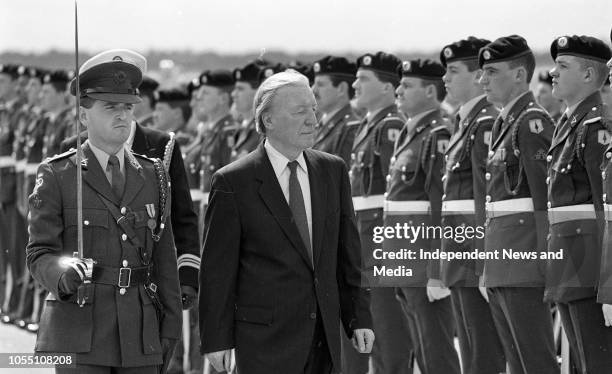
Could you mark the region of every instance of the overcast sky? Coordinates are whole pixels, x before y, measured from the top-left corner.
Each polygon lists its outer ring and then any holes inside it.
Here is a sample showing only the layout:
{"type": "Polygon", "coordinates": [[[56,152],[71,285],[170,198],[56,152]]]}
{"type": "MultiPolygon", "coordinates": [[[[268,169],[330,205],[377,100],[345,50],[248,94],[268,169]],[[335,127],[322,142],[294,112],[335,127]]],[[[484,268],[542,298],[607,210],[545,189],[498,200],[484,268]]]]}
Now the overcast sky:
{"type": "MultiPolygon", "coordinates": [[[[602,38],[609,43],[609,35],[612,24],[612,0],[453,0],[240,0],[79,0],[80,48],[93,53],[107,48],[132,48],[142,52],[152,49],[233,52],[237,53],[276,49],[292,52],[360,52],[382,50],[391,52],[406,51],[438,51],[444,44],[472,35],[493,39],[500,36],[516,33],[525,37],[533,49],[547,49],[554,37],[565,34],[586,34],[602,38]]],[[[39,52],[53,48],[71,51],[74,45],[73,26],[73,0],[0,0],[0,51],[39,52]]]]}

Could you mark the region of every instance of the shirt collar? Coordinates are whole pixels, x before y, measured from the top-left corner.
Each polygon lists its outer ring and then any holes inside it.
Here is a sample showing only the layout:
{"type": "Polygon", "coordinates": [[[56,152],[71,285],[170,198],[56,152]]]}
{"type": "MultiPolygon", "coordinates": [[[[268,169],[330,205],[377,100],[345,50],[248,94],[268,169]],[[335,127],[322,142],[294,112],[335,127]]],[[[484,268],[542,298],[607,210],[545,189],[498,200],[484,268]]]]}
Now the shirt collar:
{"type": "MultiPolygon", "coordinates": [[[[290,160],[272,146],[270,142],[266,140],[264,146],[273,168],[277,177],[281,175],[291,160],[290,160]]],[[[301,168],[306,172],[307,172],[306,164],[303,151],[302,151],[296,160],[301,168]]]]}
{"type": "MultiPolygon", "coordinates": [[[[110,155],[104,151],[94,145],[88,140],[88,143],[90,148],[94,154],[100,165],[103,171],[106,171],[110,155]]],[[[121,147],[119,151],[115,154],[119,161],[121,171],[124,172],[124,156],[125,158],[124,151],[124,147],[121,147]]]]}
{"type": "Polygon", "coordinates": [[[484,94],[473,98],[461,106],[458,113],[461,121],[465,120],[469,114],[474,108],[476,105],[485,95],[484,94]]]}
{"type": "Polygon", "coordinates": [[[502,110],[500,114],[503,120],[504,119],[505,120],[512,108],[523,96],[527,95],[530,91],[527,91],[522,94],[518,96],[506,105],[502,110]]]}

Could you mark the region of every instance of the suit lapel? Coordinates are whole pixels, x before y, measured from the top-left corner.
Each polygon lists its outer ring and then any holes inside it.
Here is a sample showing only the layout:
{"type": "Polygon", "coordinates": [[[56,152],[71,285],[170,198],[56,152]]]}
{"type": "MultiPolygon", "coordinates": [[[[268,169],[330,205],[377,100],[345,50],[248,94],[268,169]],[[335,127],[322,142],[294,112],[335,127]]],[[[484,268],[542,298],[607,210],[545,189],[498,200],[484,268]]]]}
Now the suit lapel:
{"type": "Polygon", "coordinates": [[[259,194],[268,209],[294,247],[311,269],[312,267],[310,257],[297,228],[293,220],[292,213],[286,200],[272,166],[269,160],[262,141],[257,150],[257,158],[258,162],[256,166],[258,170],[256,174],[258,179],[261,183],[259,190],[259,194]]]}
{"type": "MultiPolygon", "coordinates": [[[[111,186],[106,177],[106,175],[93,152],[90,148],[88,142],[85,142],[82,147],[85,159],[83,163],[82,174],[83,181],[89,185],[95,191],[116,205],[119,205],[119,200],[112,191],[111,186]]],[[[75,162],[73,155],[72,161],[75,162]]]]}
{"type": "Polygon", "coordinates": [[[328,178],[320,166],[316,161],[309,150],[304,152],[308,171],[310,188],[312,220],[312,243],[314,263],[316,267],[322,251],[322,244],[325,221],[325,209],[327,198],[327,186],[325,182],[328,178]]]}

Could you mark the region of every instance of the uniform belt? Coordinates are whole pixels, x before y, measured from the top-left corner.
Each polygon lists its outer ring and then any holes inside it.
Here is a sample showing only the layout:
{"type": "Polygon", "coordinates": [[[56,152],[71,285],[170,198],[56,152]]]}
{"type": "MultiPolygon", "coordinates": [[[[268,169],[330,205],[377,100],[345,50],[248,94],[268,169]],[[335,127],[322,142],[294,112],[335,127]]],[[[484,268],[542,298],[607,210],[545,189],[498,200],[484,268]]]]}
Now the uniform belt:
{"type": "Polygon", "coordinates": [[[550,225],[563,222],[575,220],[592,219],[596,219],[595,210],[593,204],[581,204],[577,205],[565,206],[558,207],[548,208],[548,217],[550,225]]]}
{"type": "Polygon", "coordinates": [[[384,195],[372,195],[370,196],[353,196],[353,202],[354,210],[359,211],[371,209],[383,208],[384,199],[384,195]]]}
{"type": "Polygon", "coordinates": [[[15,163],[15,168],[17,172],[20,172],[25,171],[26,166],[27,162],[24,160],[17,160],[15,163]]]}
{"type": "Polygon", "coordinates": [[[475,210],[475,205],[473,199],[467,199],[463,200],[450,200],[442,202],[442,215],[465,214],[474,214],[475,210]]]}
{"type": "Polygon", "coordinates": [[[25,166],[25,175],[36,175],[39,164],[37,163],[27,163],[25,166]]]}
{"type": "Polygon", "coordinates": [[[198,189],[190,189],[190,193],[193,201],[208,201],[209,193],[210,192],[204,192],[198,189]]]}
{"type": "Polygon", "coordinates": [[[15,163],[14,159],[10,156],[0,156],[0,169],[10,167],[15,165],[15,163]]]}
{"type": "Polygon", "coordinates": [[[92,280],[95,283],[111,285],[126,289],[128,287],[146,283],[149,279],[150,271],[151,267],[149,266],[129,268],[131,267],[124,267],[118,268],[94,265],[92,280]]]}
{"type": "Polygon", "coordinates": [[[388,214],[403,214],[407,213],[418,214],[429,214],[431,209],[429,201],[394,201],[384,200],[384,211],[388,214]]]}
{"type": "Polygon", "coordinates": [[[486,214],[487,218],[494,218],[508,215],[521,213],[526,212],[533,212],[534,210],[533,202],[532,198],[520,198],[514,199],[502,200],[493,202],[489,202],[485,204],[486,214]]]}

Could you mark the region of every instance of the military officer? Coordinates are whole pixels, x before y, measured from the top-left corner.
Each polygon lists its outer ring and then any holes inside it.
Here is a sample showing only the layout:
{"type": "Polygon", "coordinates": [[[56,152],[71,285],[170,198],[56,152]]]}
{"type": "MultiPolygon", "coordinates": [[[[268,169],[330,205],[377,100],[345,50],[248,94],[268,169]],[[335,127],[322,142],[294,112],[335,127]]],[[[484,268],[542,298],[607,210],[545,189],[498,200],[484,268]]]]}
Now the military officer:
{"type": "MultiPolygon", "coordinates": [[[[363,286],[378,286],[372,276],[374,263],[373,254],[374,246],[372,234],[374,229],[383,225],[383,206],[385,187],[385,177],[388,173],[390,159],[393,152],[393,145],[403,125],[394,102],[395,98],[395,89],[399,83],[396,67],[402,62],[396,56],[383,52],[364,54],[357,59],[357,68],[356,79],[353,84],[357,106],[367,109],[367,114],[359,125],[351,152],[350,177],[354,208],[356,213],[357,225],[361,238],[364,273],[362,277],[363,286]]],[[[407,325],[393,288],[380,287],[371,290],[371,310],[376,338],[371,357],[374,373],[398,373],[411,371],[411,362],[410,347],[406,347],[406,342],[409,338],[407,325]]]]}
{"type": "MultiPolygon", "coordinates": [[[[550,226],[550,238],[547,249],[551,252],[562,251],[563,259],[551,259],[547,261],[545,301],[556,302],[570,345],[574,364],[580,373],[598,374],[608,372],[612,364],[612,330],[606,328],[601,318],[601,307],[596,298],[601,262],[601,250],[604,221],[602,197],[608,199],[602,191],[602,177],[606,183],[609,174],[600,172],[600,164],[611,136],[606,128],[605,115],[600,90],[606,80],[608,71],[606,63],[612,56],[610,49],[603,41],[593,37],[572,35],[560,37],[553,41],[550,51],[556,66],[551,71],[553,86],[552,93],[555,98],[563,100],[567,108],[557,125],[548,155],[548,207],[550,226]]],[[[612,302],[603,298],[599,301],[605,304],[612,302]]]]}
{"type": "Polygon", "coordinates": [[[211,179],[214,172],[229,163],[236,125],[230,113],[231,101],[231,93],[234,87],[234,80],[232,72],[221,69],[204,72],[200,77],[200,86],[197,97],[201,113],[207,117],[200,153],[199,184],[199,193],[192,199],[196,201],[200,198],[200,215],[202,219],[208,199],[208,193],[210,189],[211,179]]]}
{"type": "Polygon", "coordinates": [[[89,139],[82,145],[83,237],[83,259],[69,256],[77,249],[76,149],[47,160],[40,165],[35,189],[30,198],[29,232],[30,238],[27,249],[27,263],[33,275],[50,293],[46,300],[35,350],[39,352],[75,352],[76,368],[56,368],[57,372],[98,373],[102,372],[157,373],[164,357],[170,353],[181,329],[181,306],[176,257],[171,229],[165,219],[169,213],[167,178],[162,161],[133,154],[125,145],[133,118],[133,104],[139,102],[137,88],[146,69],[146,60],[140,54],[127,50],[109,50],[92,57],[81,66],[79,93],[72,84],[70,92],[80,95],[81,109],[79,119],[87,126],[89,139]]]}
{"type": "Polygon", "coordinates": [[[550,305],[542,301],[544,281],[543,273],[544,259],[530,259],[525,253],[545,251],[548,226],[546,214],[546,153],[550,145],[553,127],[551,117],[537,104],[529,86],[535,67],[535,58],[525,39],[517,35],[499,38],[479,50],[479,65],[484,70],[480,80],[489,101],[503,109],[493,124],[491,145],[488,155],[485,178],[487,182],[485,249],[492,252],[498,250],[499,257],[485,259],[484,280],[494,321],[503,346],[506,359],[512,373],[559,373],[555,354],[550,305]],[[511,249],[523,259],[516,259],[503,254],[503,249],[511,249]]]}
{"type": "MultiPolygon", "coordinates": [[[[450,135],[440,105],[446,94],[442,77],[446,71],[440,63],[429,59],[415,59],[405,61],[397,68],[401,79],[396,91],[396,106],[408,118],[397,139],[390,162],[384,206],[384,227],[393,227],[407,223],[412,226],[440,226],[443,160],[450,135]]],[[[390,278],[382,279],[398,287],[396,291],[407,319],[416,360],[422,373],[460,373],[459,359],[453,345],[454,323],[448,289],[441,284],[438,261],[416,260],[382,262],[389,267],[406,266],[411,270],[411,276],[404,278],[390,278]]],[[[415,250],[433,251],[440,247],[439,238],[419,237],[407,244],[404,238],[386,238],[383,243],[383,251],[396,252],[404,248],[415,250]]]]}
{"type": "Polygon", "coordinates": [[[352,84],[355,79],[356,65],[343,57],[327,56],[313,64],[314,78],[313,90],[321,117],[319,124],[320,128],[312,148],[336,155],[344,159],[346,163],[350,166],[350,153],[359,121],[354,115],[349,101],[355,93],[352,84]]]}
{"type": "Polygon", "coordinates": [[[261,135],[257,133],[253,113],[253,99],[256,91],[262,81],[259,79],[261,71],[267,67],[259,60],[255,60],[250,62],[243,67],[234,69],[233,73],[235,82],[235,86],[231,93],[234,111],[239,115],[241,123],[235,134],[229,162],[232,162],[243,157],[255,149],[262,139],[261,135]]]}
{"type": "Polygon", "coordinates": [[[148,127],[153,125],[153,113],[156,103],[154,92],[159,88],[159,82],[148,76],[144,76],[141,84],[139,87],[139,92],[142,102],[135,105],[134,108],[134,116],[139,124],[144,127],[148,127]]]}
{"type": "MultiPolygon", "coordinates": [[[[444,194],[442,200],[442,223],[444,227],[483,227],[485,219],[485,165],[491,137],[491,127],[498,114],[497,109],[488,101],[478,81],[482,73],[478,65],[478,50],[491,41],[474,37],[469,37],[443,47],[440,53],[440,59],[446,70],[443,80],[449,96],[460,105],[454,132],[446,151],[446,164],[443,179],[444,194]]],[[[505,360],[502,347],[487,303],[486,292],[482,295],[477,287],[482,274],[483,261],[467,260],[441,262],[441,280],[451,291],[451,297],[464,373],[471,374],[502,373],[505,369],[505,360]]],[[[441,243],[443,251],[471,251],[482,248],[483,241],[476,238],[463,241],[443,238],[441,243]]]]}
{"type": "Polygon", "coordinates": [[[541,71],[538,75],[538,83],[535,92],[536,101],[540,105],[548,112],[556,124],[560,118],[562,114],[563,101],[556,98],[552,95],[553,86],[552,77],[548,71],[541,71]]]}
{"type": "Polygon", "coordinates": [[[4,264],[1,274],[4,278],[3,298],[1,308],[3,321],[12,306],[14,309],[16,300],[13,291],[17,278],[16,273],[20,263],[12,253],[13,243],[16,221],[14,217],[17,215],[16,206],[16,184],[15,161],[12,156],[16,127],[16,118],[22,105],[22,99],[18,94],[19,65],[3,64],[0,67],[0,245],[4,264]]]}

